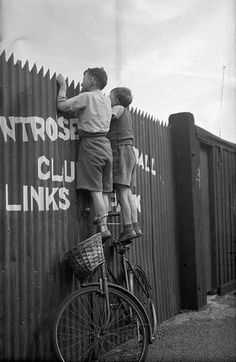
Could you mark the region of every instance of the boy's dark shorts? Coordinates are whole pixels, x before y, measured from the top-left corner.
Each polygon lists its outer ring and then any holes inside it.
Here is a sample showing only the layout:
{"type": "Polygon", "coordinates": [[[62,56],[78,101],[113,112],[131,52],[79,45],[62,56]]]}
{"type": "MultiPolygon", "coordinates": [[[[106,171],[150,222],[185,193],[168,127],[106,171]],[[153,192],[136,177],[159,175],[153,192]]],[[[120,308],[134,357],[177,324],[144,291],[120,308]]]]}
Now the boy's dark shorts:
{"type": "Polygon", "coordinates": [[[112,146],[113,160],[113,184],[119,184],[131,187],[135,187],[136,185],[136,157],[134,149],[135,148],[131,145],[121,145],[117,146],[112,146]]]}
{"type": "Polygon", "coordinates": [[[77,189],[85,189],[90,191],[105,192],[111,192],[113,188],[112,177],[112,152],[110,142],[105,136],[103,137],[98,137],[84,138],[79,141],[80,142],[78,154],[77,173],[77,189]]]}

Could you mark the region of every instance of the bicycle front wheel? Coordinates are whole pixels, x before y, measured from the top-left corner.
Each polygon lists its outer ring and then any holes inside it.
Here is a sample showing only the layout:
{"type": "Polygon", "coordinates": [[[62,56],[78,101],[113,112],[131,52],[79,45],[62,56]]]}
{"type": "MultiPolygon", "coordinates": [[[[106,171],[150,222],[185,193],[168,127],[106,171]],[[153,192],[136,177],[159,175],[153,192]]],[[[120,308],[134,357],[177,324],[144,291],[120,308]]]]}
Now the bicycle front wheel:
{"type": "Polygon", "coordinates": [[[151,287],[146,275],[142,268],[138,265],[135,265],[134,270],[134,275],[132,275],[131,285],[131,289],[132,293],[136,296],[143,306],[147,313],[150,322],[152,334],[152,339],[154,340],[156,336],[157,332],[157,319],[155,307],[151,296],[151,287]]]}
{"type": "Polygon", "coordinates": [[[74,293],[64,301],[58,311],[54,328],[54,342],[57,354],[61,361],[108,361],[112,362],[119,361],[144,361],[147,351],[149,340],[149,326],[141,308],[135,300],[126,293],[109,285],[109,303],[110,315],[109,315],[105,296],[98,286],[86,286],[82,291],[74,293]]]}

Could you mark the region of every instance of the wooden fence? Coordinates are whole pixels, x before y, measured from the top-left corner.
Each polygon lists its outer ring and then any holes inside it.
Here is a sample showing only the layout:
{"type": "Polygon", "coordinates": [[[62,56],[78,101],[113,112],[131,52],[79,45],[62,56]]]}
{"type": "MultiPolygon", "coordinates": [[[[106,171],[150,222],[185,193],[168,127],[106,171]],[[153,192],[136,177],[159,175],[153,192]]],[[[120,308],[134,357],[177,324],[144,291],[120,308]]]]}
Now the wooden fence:
{"type": "Polygon", "coordinates": [[[207,292],[217,292],[221,294],[234,289],[236,285],[236,237],[235,230],[236,208],[236,148],[235,144],[229,143],[194,125],[194,116],[190,113],[181,113],[170,116],[170,130],[172,137],[176,192],[177,228],[178,249],[179,253],[181,301],[182,307],[199,307],[203,302],[207,292]]]}
{"type": "Polygon", "coordinates": [[[197,127],[197,137],[200,143],[200,149],[202,185],[203,220],[202,229],[203,230],[202,237],[205,241],[206,269],[206,283],[207,291],[216,291],[221,294],[236,288],[236,190],[236,148],[234,144],[225,141],[213,135],[201,128],[197,127]]]}
{"type": "MultiPolygon", "coordinates": [[[[54,360],[50,337],[54,311],[65,296],[80,286],[63,261],[64,253],[78,240],[82,240],[93,233],[90,198],[86,192],[75,192],[76,141],[78,137],[76,125],[78,121],[76,114],[58,114],[56,108],[57,87],[55,74],[51,77],[48,71],[45,76],[42,68],[38,73],[36,65],[30,70],[27,62],[23,67],[20,62],[14,63],[13,55],[6,61],[4,52],[0,57],[0,145],[1,149],[0,168],[0,226],[1,264],[0,359],[17,360],[54,360]]],[[[201,221],[198,201],[202,198],[199,183],[200,148],[193,120],[186,120],[186,114],[173,115],[168,126],[136,110],[131,110],[136,141],[135,146],[137,157],[137,188],[135,192],[141,226],[145,236],[133,243],[129,257],[132,262],[140,264],[146,271],[153,288],[153,294],[159,323],[178,313],[182,307],[195,308],[202,307],[206,301],[205,245],[200,237],[201,221]],[[181,122],[188,123],[187,132],[183,132],[181,122]],[[192,161],[193,148],[196,155],[192,161]],[[183,191],[183,176],[186,187],[183,191]]],[[[217,253],[218,265],[212,272],[217,272],[213,284],[218,287],[233,280],[236,264],[229,257],[236,249],[230,249],[231,242],[224,235],[224,242],[227,252],[217,253]],[[231,264],[222,271],[222,262],[231,264]]],[[[235,167],[232,172],[229,162],[225,166],[229,171],[230,192],[225,197],[226,204],[220,201],[215,205],[217,191],[222,187],[222,194],[227,183],[218,184],[213,173],[208,182],[215,184],[212,199],[215,216],[223,212],[234,196],[235,167]]],[[[118,260],[109,243],[104,247],[108,263],[115,272],[119,272],[118,260]]],[[[211,228],[210,237],[217,231],[218,250],[223,232],[223,225],[216,231],[212,225],[219,223],[211,217],[211,228]]],[[[72,83],[67,91],[69,97],[78,93],[80,88],[72,83]]],[[[111,226],[112,233],[115,237],[119,232],[119,226],[111,226]]],[[[231,212],[232,221],[235,216],[235,207],[231,212]]],[[[228,223],[228,214],[224,218],[224,223],[228,223]]],[[[221,168],[221,180],[224,173],[221,168]]],[[[230,234],[234,232],[231,225],[230,234]]]]}

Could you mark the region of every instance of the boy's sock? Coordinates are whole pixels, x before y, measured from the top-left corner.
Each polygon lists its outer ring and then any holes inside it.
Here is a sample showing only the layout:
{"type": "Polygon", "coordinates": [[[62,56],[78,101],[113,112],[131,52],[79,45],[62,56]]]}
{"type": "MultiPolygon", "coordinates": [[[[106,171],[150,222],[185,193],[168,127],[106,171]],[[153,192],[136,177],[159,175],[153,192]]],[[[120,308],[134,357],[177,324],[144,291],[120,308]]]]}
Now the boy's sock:
{"type": "Polygon", "coordinates": [[[143,234],[139,226],[139,224],[140,223],[136,222],[134,223],[133,224],[133,228],[136,234],[136,237],[139,237],[143,235],[143,234]]]}
{"type": "Polygon", "coordinates": [[[123,230],[124,232],[128,232],[132,230],[133,228],[133,224],[124,224],[123,226],[123,230]]]}

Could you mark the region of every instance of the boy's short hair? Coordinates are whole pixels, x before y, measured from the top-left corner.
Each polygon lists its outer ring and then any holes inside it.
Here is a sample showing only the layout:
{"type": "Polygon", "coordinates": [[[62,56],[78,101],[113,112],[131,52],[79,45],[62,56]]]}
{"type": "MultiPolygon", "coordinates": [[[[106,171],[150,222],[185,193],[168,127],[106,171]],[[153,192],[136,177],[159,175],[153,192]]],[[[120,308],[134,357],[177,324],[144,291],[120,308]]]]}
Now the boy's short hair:
{"type": "Polygon", "coordinates": [[[116,96],[119,101],[120,105],[121,105],[126,108],[132,103],[133,99],[133,97],[130,89],[125,87],[119,87],[112,89],[112,91],[111,92],[116,96]]]}
{"type": "Polygon", "coordinates": [[[95,80],[99,89],[102,90],[107,84],[107,82],[108,78],[106,73],[103,67],[99,68],[89,68],[83,72],[85,73],[89,73],[95,80]]]}

